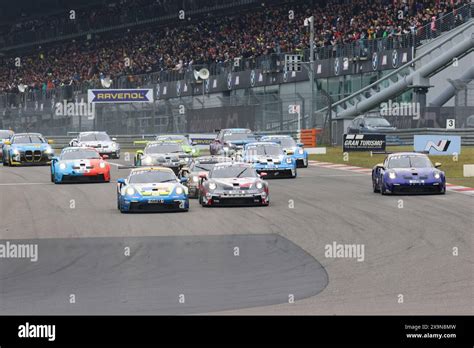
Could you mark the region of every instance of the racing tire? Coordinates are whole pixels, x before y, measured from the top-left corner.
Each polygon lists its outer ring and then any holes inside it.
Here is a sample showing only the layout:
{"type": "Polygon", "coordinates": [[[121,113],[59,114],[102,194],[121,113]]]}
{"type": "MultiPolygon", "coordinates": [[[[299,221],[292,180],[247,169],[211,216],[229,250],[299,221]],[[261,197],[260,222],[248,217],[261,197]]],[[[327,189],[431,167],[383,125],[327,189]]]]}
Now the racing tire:
{"type": "Polygon", "coordinates": [[[308,168],[309,164],[309,159],[306,159],[306,165],[304,161],[303,164],[302,168],[308,168]]]}
{"type": "Polygon", "coordinates": [[[380,182],[380,191],[381,195],[386,195],[388,194],[385,188],[383,181],[383,178],[380,182]]]}
{"type": "Polygon", "coordinates": [[[56,183],[55,180],[54,175],[52,172],[50,176],[51,176],[51,182],[56,183]]]}
{"type": "Polygon", "coordinates": [[[297,170],[295,167],[295,175],[290,177],[293,179],[295,179],[297,176],[297,170]]]}
{"type": "Polygon", "coordinates": [[[373,188],[373,192],[376,193],[380,193],[380,188],[375,182],[373,178],[372,180],[373,188]]]}

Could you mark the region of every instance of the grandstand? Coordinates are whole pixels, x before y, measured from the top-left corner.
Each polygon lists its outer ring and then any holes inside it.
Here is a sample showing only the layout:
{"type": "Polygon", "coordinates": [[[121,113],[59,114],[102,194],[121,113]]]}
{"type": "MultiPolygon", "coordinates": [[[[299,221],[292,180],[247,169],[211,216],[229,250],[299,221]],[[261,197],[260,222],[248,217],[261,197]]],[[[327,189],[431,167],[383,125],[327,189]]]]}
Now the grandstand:
{"type": "MultiPolygon", "coordinates": [[[[334,0],[330,1],[255,1],[251,0],[215,1],[186,0],[178,1],[117,0],[113,1],[72,1],[68,7],[48,7],[48,12],[29,6],[29,13],[21,12],[21,6],[8,6],[0,12],[0,106],[3,116],[2,123],[17,129],[29,127],[34,124],[48,134],[57,134],[85,129],[104,128],[113,133],[146,133],[188,131],[209,131],[209,129],[189,129],[192,119],[214,120],[220,115],[241,118],[259,131],[295,131],[296,123],[294,116],[287,113],[288,105],[301,104],[303,127],[329,127],[328,118],[349,120],[359,114],[372,111],[386,99],[432,103],[438,108],[450,102],[453,106],[456,90],[443,97],[444,104],[429,89],[420,94],[420,86],[429,78],[445,82],[447,77],[463,78],[463,67],[473,58],[469,41],[473,10],[471,2],[466,0],[448,1],[433,0],[409,1],[334,0]],[[77,118],[61,118],[54,114],[54,103],[85,98],[90,88],[103,88],[103,79],[111,80],[110,88],[152,88],[156,99],[151,105],[104,105],[98,108],[98,117],[91,122],[77,118]],[[285,71],[285,54],[301,54],[305,63],[310,61],[310,32],[303,21],[314,15],[314,84],[310,83],[305,66],[294,72],[285,71]],[[421,77],[417,70],[439,54],[440,49],[445,56],[443,61],[421,77]],[[193,71],[206,67],[212,76],[202,84],[196,83],[193,71]],[[460,69],[451,71],[447,63],[455,59],[460,69]],[[465,38],[465,45],[458,45],[458,38],[465,38]],[[187,110],[185,114],[178,112],[183,104],[187,110]],[[407,75],[410,80],[397,85],[407,75]],[[381,93],[387,86],[391,93],[381,93]]],[[[345,121],[341,121],[341,130],[345,128],[345,121]]],[[[444,93],[437,86],[436,93],[444,93]]]]}

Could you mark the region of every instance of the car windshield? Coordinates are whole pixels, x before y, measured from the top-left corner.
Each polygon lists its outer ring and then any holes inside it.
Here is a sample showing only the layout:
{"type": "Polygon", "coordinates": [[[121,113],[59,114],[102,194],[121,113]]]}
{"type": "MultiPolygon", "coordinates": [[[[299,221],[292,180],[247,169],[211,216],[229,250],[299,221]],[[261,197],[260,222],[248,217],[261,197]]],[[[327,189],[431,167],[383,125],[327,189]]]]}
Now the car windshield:
{"type": "Polygon", "coordinates": [[[12,143],[17,144],[26,144],[30,143],[39,144],[47,142],[40,136],[38,135],[17,135],[19,136],[14,136],[12,140],[12,143]]]}
{"type": "Polygon", "coordinates": [[[223,137],[224,141],[230,141],[249,140],[256,140],[256,138],[254,134],[248,133],[225,133],[223,137]]]}
{"type": "Polygon", "coordinates": [[[156,139],[158,141],[175,141],[185,145],[190,145],[189,139],[187,137],[178,135],[176,136],[157,136],[156,139]]]}
{"type": "Polygon", "coordinates": [[[385,119],[383,118],[366,118],[365,121],[366,126],[377,127],[391,127],[390,123],[385,119]]]}
{"type": "Polygon", "coordinates": [[[248,147],[247,152],[248,156],[278,156],[283,154],[283,152],[282,148],[278,145],[272,145],[268,144],[270,145],[262,145],[252,146],[248,147]]]}
{"type": "Polygon", "coordinates": [[[269,139],[265,139],[265,141],[273,141],[278,142],[280,143],[282,147],[287,148],[297,147],[296,141],[292,138],[288,137],[283,137],[285,138],[277,138],[269,139]]]}
{"type": "Polygon", "coordinates": [[[61,160],[70,160],[89,159],[99,159],[101,158],[98,152],[94,150],[84,149],[78,149],[76,150],[69,150],[63,151],[60,157],[61,160]]]}
{"type": "Polygon", "coordinates": [[[395,156],[390,158],[388,165],[388,168],[432,168],[433,166],[429,158],[424,156],[395,156]]]}
{"type": "Polygon", "coordinates": [[[237,165],[235,166],[218,166],[213,168],[209,176],[211,178],[248,178],[252,178],[257,177],[257,173],[252,167],[248,166],[244,166],[237,165]]]}
{"type": "Polygon", "coordinates": [[[191,172],[202,171],[210,171],[216,164],[214,161],[213,163],[207,162],[201,162],[203,163],[198,162],[197,163],[193,163],[190,167],[191,172]]]}
{"type": "Polygon", "coordinates": [[[150,183],[161,183],[177,181],[176,177],[174,173],[168,171],[154,170],[148,170],[146,171],[135,171],[130,174],[129,179],[129,183],[135,184],[150,183]]]}
{"type": "Polygon", "coordinates": [[[110,141],[110,137],[105,133],[90,133],[88,134],[84,134],[80,135],[80,141],[84,142],[91,141],[110,141]]]}
{"type": "Polygon", "coordinates": [[[12,134],[12,132],[7,130],[0,130],[0,139],[5,139],[10,138],[10,137],[12,134]]]}
{"type": "Polygon", "coordinates": [[[174,153],[183,152],[181,144],[151,144],[146,147],[145,152],[147,154],[157,154],[174,153]]]}

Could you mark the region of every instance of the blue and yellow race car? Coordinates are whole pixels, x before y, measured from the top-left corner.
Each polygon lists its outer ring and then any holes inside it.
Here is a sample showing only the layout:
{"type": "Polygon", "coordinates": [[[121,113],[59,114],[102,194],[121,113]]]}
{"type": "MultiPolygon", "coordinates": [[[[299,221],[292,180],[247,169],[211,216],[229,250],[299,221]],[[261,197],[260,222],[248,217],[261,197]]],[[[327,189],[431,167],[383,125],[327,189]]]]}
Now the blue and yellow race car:
{"type": "Polygon", "coordinates": [[[172,169],[163,167],[141,167],[132,169],[127,179],[118,179],[117,184],[117,207],[122,213],[133,212],[153,212],[176,211],[188,211],[189,207],[188,188],[182,184],[186,179],[179,180],[172,169]]]}
{"type": "Polygon", "coordinates": [[[415,152],[392,153],[385,157],[385,162],[375,165],[372,171],[372,184],[374,192],[379,192],[383,195],[390,193],[435,193],[444,194],[446,191],[446,182],[445,173],[438,169],[441,165],[440,163],[433,164],[427,155],[415,152]]]}
{"type": "Polygon", "coordinates": [[[286,155],[290,156],[295,159],[296,163],[297,163],[297,167],[301,167],[305,168],[308,167],[308,153],[303,147],[303,143],[297,143],[291,136],[287,135],[271,135],[267,136],[260,137],[260,141],[266,141],[279,143],[282,147],[286,155]]]}
{"type": "Polygon", "coordinates": [[[272,142],[256,142],[245,145],[243,153],[243,161],[252,164],[254,168],[259,174],[265,171],[266,175],[266,178],[281,178],[285,177],[294,178],[297,176],[296,162],[294,158],[285,154],[280,144],[272,142]]]}
{"type": "Polygon", "coordinates": [[[2,161],[5,166],[30,165],[46,165],[50,164],[51,160],[54,155],[54,151],[51,146],[52,141],[47,141],[40,133],[16,133],[9,140],[5,141],[2,149],[3,155],[2,161]]]}

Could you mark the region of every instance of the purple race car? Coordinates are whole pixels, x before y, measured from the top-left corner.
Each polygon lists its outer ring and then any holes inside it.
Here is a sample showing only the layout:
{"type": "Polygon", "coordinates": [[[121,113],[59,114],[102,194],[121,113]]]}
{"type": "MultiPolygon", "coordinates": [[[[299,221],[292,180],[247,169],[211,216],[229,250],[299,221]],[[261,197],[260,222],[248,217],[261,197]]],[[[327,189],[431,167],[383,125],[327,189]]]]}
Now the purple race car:
{"type": "Polygon", "coordinates": [[[433,193],[444,194],[446,191],[446,182],[445,173],[437,168],[441,166],[440,162],[433,165],[428,156],[420,153],[405,152],[390,154],[386,157],[384,162],[375,166],[372,171],[372,183],[374,192],[379,192],[383,195],[390,193],[433,193]]]}

